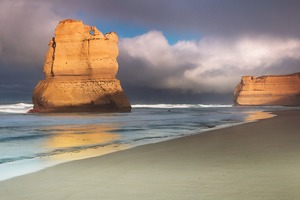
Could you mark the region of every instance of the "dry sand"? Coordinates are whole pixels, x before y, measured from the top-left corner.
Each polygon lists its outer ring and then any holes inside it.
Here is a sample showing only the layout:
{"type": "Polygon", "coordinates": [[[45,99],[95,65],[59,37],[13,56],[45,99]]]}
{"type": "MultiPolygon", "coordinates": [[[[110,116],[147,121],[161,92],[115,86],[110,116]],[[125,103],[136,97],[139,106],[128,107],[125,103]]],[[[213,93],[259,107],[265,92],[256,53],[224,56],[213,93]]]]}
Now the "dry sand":
{"type": "Polygon", "coordinates": [[[248,200],[270,199],[289,200],[300,199],[300,110],[279,112],[277,117],[217,130],[164,142],[137,147],[132,149],[97,157],[66,163],[37,172],[0,182],[0,199],[8,200],[13,199],[27,200],[85,199],[116,199],[120,200],[133,199],[143,200],[148,199],[173,199],[230,200],[248,200]]]}

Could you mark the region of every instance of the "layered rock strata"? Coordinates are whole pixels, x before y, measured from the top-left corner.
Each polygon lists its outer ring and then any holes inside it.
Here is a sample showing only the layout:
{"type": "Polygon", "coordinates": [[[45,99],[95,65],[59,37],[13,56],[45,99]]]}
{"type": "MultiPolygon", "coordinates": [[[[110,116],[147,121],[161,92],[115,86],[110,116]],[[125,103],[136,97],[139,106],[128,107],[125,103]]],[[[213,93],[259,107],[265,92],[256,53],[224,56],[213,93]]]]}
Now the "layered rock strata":
{"type": "Polygon", "coordinates": [[[116,59],[118,55],[118,36],[113,32],[103,35],[96,27],[85,25],[81,21],[68,19],[60,22],[57,26],[55,32],[55,36],[49,41],[49,46],[44,65],[45,80],[40,81],[34,89],[32,98],[34,106],[32,112],[69,112],[78,111],[89,112],[93,111],[98,112],[130,111],[131,107],[120,85],[120,81],[115,78],[118,70],[118,64],[116,59]]]}
{"type": "Polygon", "coordinates": [[[295,74],[285,75],[274,75],[258,77],[250,76],[243,76],[240,83],[236,87],[234,91],[234,98],[235,104],[240,105],[271,105],[294,106],[300,106],[300,72],[295,74]]]}

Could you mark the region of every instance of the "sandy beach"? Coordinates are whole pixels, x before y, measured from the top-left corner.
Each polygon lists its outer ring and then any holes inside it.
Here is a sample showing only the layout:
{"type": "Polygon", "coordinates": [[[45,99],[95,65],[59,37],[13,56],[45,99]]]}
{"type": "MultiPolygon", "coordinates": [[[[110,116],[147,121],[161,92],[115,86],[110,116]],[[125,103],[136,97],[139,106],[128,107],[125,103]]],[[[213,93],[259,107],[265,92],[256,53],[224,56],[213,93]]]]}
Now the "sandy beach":
{"type": "Polygon", "coordinates": [[[220,199],[224,200],[257,199],[285,199],[289,200],[300,199],[300,110],[277,112],[275,117],[231,127],[210,131],[195,135],[159,143],[142,146],[98,157],[69,162],[45,169],[41,171],[0,182],[0,199],[56,200],[77,199],[150,199],[208,199],[215,200],[220,199]]]}

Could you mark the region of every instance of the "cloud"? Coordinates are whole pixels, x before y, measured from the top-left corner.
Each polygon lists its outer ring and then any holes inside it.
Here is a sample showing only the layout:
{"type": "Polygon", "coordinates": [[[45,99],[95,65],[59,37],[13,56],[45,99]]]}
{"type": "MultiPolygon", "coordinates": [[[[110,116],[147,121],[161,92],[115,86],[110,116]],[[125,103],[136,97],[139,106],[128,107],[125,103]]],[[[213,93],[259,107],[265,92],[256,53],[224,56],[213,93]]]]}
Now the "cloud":
{"type": "Polygon", "coordinates": [[[120,51],[119,61],[120,67],[119,77],[123,80],[124,84],[132,85],[137,84],[141,86],[159,89],[176,89],[188,91],[192,91],[196,93],[211,92],[226,93],[232,91],[234,87],[239,81],[241,76],[246,74],[253,75],[258,75],[262,72],[276,73],[278,66],[282,65],[284,73],[292,73],[296,68],[283,64],[293,60],[300,64],[300,40],[296,38],[279,38],[271,36],[244,36],[228,38],[214,37],[205,37],[198,41],[179,41],[171,46],[161,31],[151,31],[147,33],[133,38],[122,38],[119,45],[120,51]]]}
{"type": "Polygon", "coordinates": [[[300,32],[300,26],[297,25],[300,18],[299,6],[300,8],[300,1],[296,0],[228,0],[224,1],[216,0],[154,0],[150,1],[132,0],[121,1],[101,0],[70,0],[58,1],[52,0],[53,4],[58,12],[62,14],[68,12],[79,12],[89,20],[98,19],[112,23],[116,22],[127,25],[135,24],[147,28],[149,31],[153,29],[167,31],[177,34],[181,34],[193,32],[193,34],[201,35],[209,35],[213,34],[222,35],[235,35],[249,33],[258,34],[268,34],[292,36],[299,36],[300,32]]]}
{"type": "Polygon", "coordinates": [[[40,3],[39,1],[27,0],[17,0],[13,1],[7,0],[2,0],[0,3],[0,23],[1,27],[0,32],[0,57],[6,62],[1,64],[1,68],[5,67],[9,67],[8,65],[16,64],[32,66],[42,63],[47,49],[47,44],[53,33],[56,25],[59,20],[59,16],[53,12],[51,4],[44,2],[40,3]]]}

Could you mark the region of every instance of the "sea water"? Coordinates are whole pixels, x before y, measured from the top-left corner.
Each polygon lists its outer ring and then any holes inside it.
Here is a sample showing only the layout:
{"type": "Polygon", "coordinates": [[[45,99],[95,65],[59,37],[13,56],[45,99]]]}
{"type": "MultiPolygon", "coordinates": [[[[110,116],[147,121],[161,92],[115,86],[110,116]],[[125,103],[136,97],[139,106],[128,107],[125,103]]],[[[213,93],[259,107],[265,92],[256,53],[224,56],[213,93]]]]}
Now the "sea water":
{"type": "Polygon", "coordinates": [[[6,179],[23,174],[39,170],[43,168],[67,161],[86,158],[133,147],[140,145],[158,142],[194,134],[208,130],[221,127],[230,126],[244,122],[249,114],[258,111],[269,111],[281,109],[283,107],[238,107],[230,105],[177,104],[133,105],[131,113],[70,113],[48,114],[31,114],[26,112],[34,105],[26,103],[19,103],[15,104],[6,104],[0,105],[0,180],[6,179]]]}

